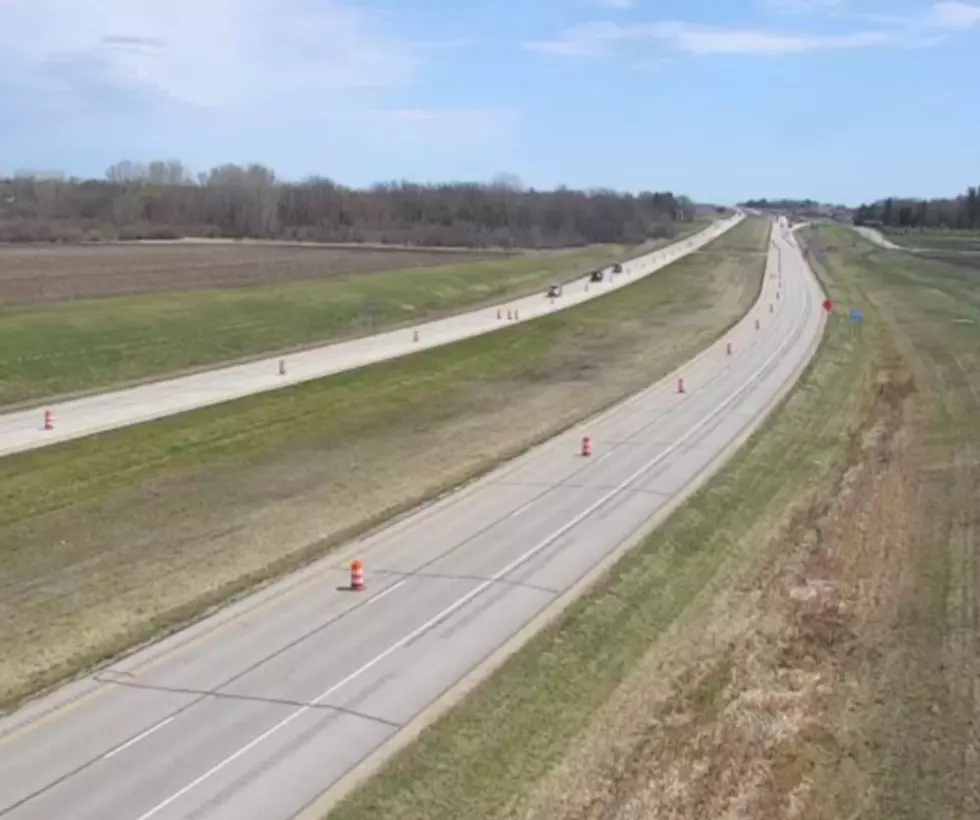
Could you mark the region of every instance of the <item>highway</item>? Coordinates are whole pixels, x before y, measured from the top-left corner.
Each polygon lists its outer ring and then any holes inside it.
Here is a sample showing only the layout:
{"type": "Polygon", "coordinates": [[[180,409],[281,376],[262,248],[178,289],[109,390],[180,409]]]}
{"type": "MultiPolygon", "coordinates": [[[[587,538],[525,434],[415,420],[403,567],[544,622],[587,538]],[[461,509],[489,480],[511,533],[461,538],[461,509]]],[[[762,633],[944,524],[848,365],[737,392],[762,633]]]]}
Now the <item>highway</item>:
{"type": "Polygon", "coordinates": [[[791,387],[815,351],[823,330],[822,293],[786,227],[774,227],[763,291],[752,311],[731,332],[660,383],[449,496],[162,641],[31,704],[0,721],[0,818],[7,820],[313,820],[463,687],[470,685],[555,614],[587,583],[684,501],[733,453],[791,387]],[[367,590],[347,591],[349,561],[356,556],[366,565],[367,590]],[[592,457],[579,454],[583,435],[593,439],[592,457]]]}
{"type": "Polygon", "coordinates": [[[396,330],[293,353],[121,389],[0,415],[0,456],[33,449],[297,384],[490,332],[595,298],[650,274],[706,245],[742,221],[745,215],[737,213],[730,218],[714,222],[696,235],[624,263],[622,274],[613,277],[607,267],[604,283],[588,283],[586,276],[565,284],[564,295],[553,302],[540,293],[494,306],[396,330]],[[44,409],[53,413],[53,429],[45,430],[44,409]],[[279,373],[280,359],[285,363],[285,375],[279,373]],[[518,318],[507,321],[507,311],[518,318]]]}

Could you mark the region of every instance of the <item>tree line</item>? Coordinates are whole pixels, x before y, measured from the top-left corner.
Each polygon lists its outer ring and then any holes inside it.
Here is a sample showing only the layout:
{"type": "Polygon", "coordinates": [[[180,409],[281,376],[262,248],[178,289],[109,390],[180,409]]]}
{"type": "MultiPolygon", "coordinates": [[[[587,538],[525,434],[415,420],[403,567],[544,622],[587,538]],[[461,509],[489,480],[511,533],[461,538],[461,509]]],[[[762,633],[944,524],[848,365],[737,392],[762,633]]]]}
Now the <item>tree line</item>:
{"type": "Polygon", "coordinates": [[[489,183],[418,184],[407,182],[381,183],[366,189],[351,188],[322,177],[311,177],[298,182],[281,181],[267,166],[226,164],[193,176],[181,162],[170,160],[143,164],[125,161],[110,166],[103,179],[68,178],[60,174],[22,173],[0,180],[0,242],[94,242],[110,240],[175,239],[186,237],[276,239],[319,242],[380,243],[427,246],[552,248],[597,243],[632,243],[672,236],[677,222],[692,221],[696,210],[690,199],[667,192],[618,193],[610,190],[528,190],[512,175],[500,174],[489,183]]]}
{"type": "Polygon", "coordinates": [[[925,199],[899,198],[888,198],[858,207],[854,215],[854,222],[858,225],[878,226],[908,229],[914,228],[943,229],[980,229],[980,188],[974,186],[968,188],[965,193],[953,198],[925,199]]]}
{"type": "Polygon", "coordinates": [[[818,218],[849,219],[852,213],[845,205],[826,203],[822,203],[812,199],[799,199],[785,198],[777,199],[757,198],[738,203],[740,207],[752,208],[764,211],[786,212],[788,211],[802,218],[818,218]]]}
{"type": "Polygon", "coordinates": [[[738,203],[740,207],[753,208],[761,210],[795,209],[814,208],[818,207],[821,204],[811,199],[793,199],[785,198],[770,200],[767,198],[757,198],[738,203]]]}

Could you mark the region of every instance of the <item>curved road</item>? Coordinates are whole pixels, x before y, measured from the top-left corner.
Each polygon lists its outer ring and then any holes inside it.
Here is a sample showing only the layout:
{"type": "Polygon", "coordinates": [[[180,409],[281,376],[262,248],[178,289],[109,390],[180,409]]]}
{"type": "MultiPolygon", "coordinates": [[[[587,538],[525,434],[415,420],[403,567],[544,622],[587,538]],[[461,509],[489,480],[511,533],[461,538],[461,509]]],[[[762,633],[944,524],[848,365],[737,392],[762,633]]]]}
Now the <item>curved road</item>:
{"type": "Polygon", "coordinates": [[[54,430],[44,430],[43,409],[35,408],[0,415],[0,456],[33,449],[155,419],[315,379],[497,330],[506,325],[506,310],[517,310],[521,322],[595,298],[650,274],[704,246],[742,221],[745,215],[738,213],[728,219],[715,222],[694,236],[622,264],[624,273],[612,278],[607,267],[605,282],[588,286],[587,276],[566,284],[564,295],[553,304],[541,294],[500,304],[504,319],[497,320],[497,305],[406,328],[287,355],[285,376],[278,373],[279,356],[57,403],[49,406],[54,416],[54,430]],[[413,340],[414,330],[419,331],[419,342],[413,340]]]}
{"type": "Polygon", "coordinates": [[[786,227],[774,227],[762,297],[748,316],[731,332],[681,369],[688,391],[678,394],[675,374],[613,409],[419,512],[161,642],[36,702],[0,722],[0,817],[4,820],[273,820],[320,818],[325,807],[447,702],[447,694],[484,674],[695,490],[757,426],[792,385],[815,350],[823,329],[822,294],[786,227]],[[365,562],[368,588],[362,593],[345,592],[347,563],[355,554],[365,562]],[[585,432],[595,441],[591,459],[579,456],[579,441],[585,432]]]}

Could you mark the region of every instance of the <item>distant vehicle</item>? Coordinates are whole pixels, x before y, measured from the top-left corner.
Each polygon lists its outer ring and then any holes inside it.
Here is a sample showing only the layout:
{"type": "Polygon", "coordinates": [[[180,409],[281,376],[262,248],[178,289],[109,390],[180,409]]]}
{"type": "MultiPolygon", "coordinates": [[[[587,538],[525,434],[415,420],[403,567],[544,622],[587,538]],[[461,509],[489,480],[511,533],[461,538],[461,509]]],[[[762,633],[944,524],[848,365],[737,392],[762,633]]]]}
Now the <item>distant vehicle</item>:
{"type": "Polygon", "coordinates": [[[559,284],[552,284],[549,288],[547,295],[550,298],[556,298],[562,296],[562,286],[559,284]]]}
{"type": "Polygon", "coordinates": [[[591,273],[590,278],[590,282],[599,282],[603,281],[604,276],[602,270],[596,270],[591,273]]]}
{"type": "Polygon", "coordinates": [[[615,263],[612,269],[612,274],[621,274],[623,271],[622,265],[619,263],[615,263]]]}

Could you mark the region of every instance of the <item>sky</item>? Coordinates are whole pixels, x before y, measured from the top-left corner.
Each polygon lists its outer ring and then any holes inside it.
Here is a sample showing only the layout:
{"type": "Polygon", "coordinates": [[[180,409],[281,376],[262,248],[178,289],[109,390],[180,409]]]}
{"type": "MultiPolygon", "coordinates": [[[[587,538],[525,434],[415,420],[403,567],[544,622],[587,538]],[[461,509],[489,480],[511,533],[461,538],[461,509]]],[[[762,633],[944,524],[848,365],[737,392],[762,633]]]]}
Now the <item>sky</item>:
{"type": "Polygon", "coordinates": [[[100,178],[113,161],[178,158],[196,172],[224,162],[262,162],[287,180],[316,174],[359,187],[386,180],[488,181],[498,173],[516,174],[526,186],[667,190],[704,202],[731,203],[749,197],[806,197],[851,205],[886,196],[952,196],[980,180],[980,3],[907,0],[487,0],[0,0],[0,173],[57,171],[100,178]]]}

